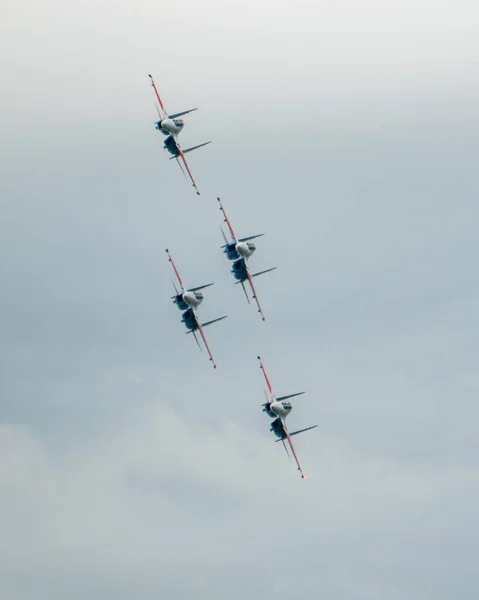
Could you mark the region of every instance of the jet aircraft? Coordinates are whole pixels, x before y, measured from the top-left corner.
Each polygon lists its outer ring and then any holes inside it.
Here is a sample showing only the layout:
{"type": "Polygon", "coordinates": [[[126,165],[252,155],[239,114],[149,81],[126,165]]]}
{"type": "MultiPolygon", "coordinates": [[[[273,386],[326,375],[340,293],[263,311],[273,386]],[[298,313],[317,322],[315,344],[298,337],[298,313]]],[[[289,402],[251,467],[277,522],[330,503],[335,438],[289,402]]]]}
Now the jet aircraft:
{"type": "Polygon", "coordinates": [[[271,425],[270,429],[279,439],[283,444],[285,450],[289,458],[289,453],[285,441],[286,440],[289,445],[302,478],[306,479],[298,459],[292,443],[291,437],[300,433],[316,428],[317,425],[309,427],[289,433],[287,429],[285,419],[292,409],[292,404],[288,400],[291,398],[304,394],[306,392],[301,392],[288,395],[277,398],[274,394],[268,377],[264,368],[261,358],[258,356],[260,363],[260,367],[262,371],[269,391],[269,397],[265,391],[267,402],[263,405],[263,411],[269,416],[274,419],[271,425]]]}
{"type": "Polygon", "coordinates": [[[195,332],[200,334],[210,359],[215,369],[218,368],[213,358],[204,333],[203,328],[216,322],[224,319],[228,315],[201,324],[195,312],[204,299],[204,296],[201,290],[214,284],[211,283],[188,289],[185,288],[176,266],[171,257],[168,249],[166,249],[166,253],[178,280],[181,289],[181,293],[177,288],[174,282],[175,296],[172,296],[173,303],[183,312],[181,320],[185,325],[188,330],[186,333],[192,333],[198,346],[202,350],[195,332]]]}
{"type": "Polygon", "coordinates": [[[265,319],[253,282],[253,278],[274,270],[278,267],[275,267],[251,274],[248,265],[248,260],[256,250],[256,244],[250,241],[265,234],[259,234],[241,238],[237,238],[235,234],[221,202],[220,198],[217,199],[232,238],[229,243],[221,227],[221,230],[225,243],[222,247],[228,259],[233,261],[232,268],[233,277],[238,280],[236,283],[240,282],[249,305],[250,300],[245,287],[246,280],[251,287],[252,295],[258,307],[258,311],[261,315],[263,322],[265,319]]]}
{"type": "Polygon", "coordinates": [[[171,159],[175,158],[185,177],[189,176],[190,180],[198,195],[200,194],[185,157],[185,154],[206,145],[211,142],[205,142],[189,148],[182,150],[178,140],[178,135],[182,130],[184,126],[184,121],[180,117],[198,109],[196,108],[187,110],[169,115],[166,110],[157,90],[155,83],[151,74],[149,74],[154,91],[159,104],[157,108],[159,119],[155,124],[155,128],[167,137],[164,141],[164,147],[172,155],[171,159]]]}

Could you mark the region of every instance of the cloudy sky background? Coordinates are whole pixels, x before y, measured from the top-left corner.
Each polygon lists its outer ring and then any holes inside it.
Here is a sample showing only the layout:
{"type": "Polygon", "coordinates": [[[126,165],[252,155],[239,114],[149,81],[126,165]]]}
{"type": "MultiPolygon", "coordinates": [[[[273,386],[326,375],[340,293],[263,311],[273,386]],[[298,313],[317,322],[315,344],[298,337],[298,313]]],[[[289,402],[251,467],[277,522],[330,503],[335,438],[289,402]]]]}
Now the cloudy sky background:
{"type": "Polygon", "coordinates": [[[477,221],[479,126],[479,10],[475,1],[350,0],[306,2],[127,2],[3,1],[1,25],[1,259],[0,592],[2,600],[171,598],[287,600],[297,598],[411,600],[466,600],[477,596],[479,470],[477,221]],[[277,265],[279,270],[258,279],[258,291],[267,319],[264,324],[229,276],[230,265],[221,252],[219,194],[239,236],[265,232],[251,265],[259,270],[277,265]],[[171,299],[171,275],[164,248],[169,247],[188,286],[214,281],[199,312],[204,321],[228,313],[228,319],[208,329],[208,338],[220,368],[216,374],[185,332],[171,299]],[[263,380],[255,358],[262,354],[277,395],[306,390],[288,419],[291,428],[320,424],[295,444],[309,479],[303,483],[269,432],[269,420],[261,412],[263,380]],[[201,110],[186,117],[183,146],[214,140],[188,160],[203,195],[198,198],[162,149],[162,137],[152,128],[156,116],[147,74],[153,73],[169,112],[198,106],[201,110]]]}

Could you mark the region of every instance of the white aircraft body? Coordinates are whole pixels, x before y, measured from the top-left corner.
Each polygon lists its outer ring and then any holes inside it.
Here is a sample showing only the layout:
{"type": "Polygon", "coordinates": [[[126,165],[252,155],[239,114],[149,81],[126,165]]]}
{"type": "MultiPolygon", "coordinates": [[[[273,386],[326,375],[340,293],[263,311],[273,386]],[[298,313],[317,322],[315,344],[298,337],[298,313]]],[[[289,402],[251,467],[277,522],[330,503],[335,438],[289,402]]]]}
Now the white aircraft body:
{"type": "Polygon", "coordinates": [[[211,143],[208,141],[183,150],[180,145],[178,138],[179,133],[183,130],[184,122],[180,117],[196,110],[196,108],[169,115],[165,108],[151,74],[149,74],[154,91],[159,104],[157,108],[159,119],[155,124],[155,128],[167,137],[164,142],[164,147],[169,153],[173,155],[171,158],[175,158],[184,175],[189,178],[198,195],[200,194],[197,186],[186,160],[185,154],[211,143]]]}
{"type": "Polygon", "coordinates": [[[250,241],[265,234],[259,234],[242,238],[237,238],[220,200],[220,198],[217,198],[226,223],[232,238],[232,242],[228,242],[222,228],[221,230],[225,243],[222,247],[228,259],[233,261],[232,268],[232,274],[238,281],[235,283],[241,283],[245,296],[250,305],[250,300],[245,287],[245,282],[249,282],[253,297],[258,307],[258,311],[261,315],[263,322],[265,318],[256,293],[253,278],[274,270],[278,267],[275,267],[252,274],[249,269],[248,260],[256,250],[256,244],[250,241]]]}
{"type": "Polygon", "coordinates": [[[206,339],[203,329],[207,326],[218,321],[223,320],[226,316],[221,317],[204,323],[200,323],[196,311],[204,299],[204,296],[201,290],[214,284],[211,283],[188,289],[186,289],[184,285],[177,269],[171,257],[168,249],[166,249],[168,259],[171,264],[180,285],[181,291],[178,290],[174,282],[175,295],[171,298],[177,306],[179,310],[184,311],[181,320],[185,325],[188,330],[186,333],[192,333],[199,348],[202,349],[195,332],[199,332],[210,359],[215,369],[218,369],[214,360],[206,339]]]}
{"type": "Polygon", "coordinates": [[[285,441],[287,441],[289,445],[302,478],[307,479],[302,469],[298,459],[292,442],[291,437],[300,433],[316,428],[317,425],[309,427],[289,433],[286,424],[286,418],[292,410],[292,405],[289,399],[303,394],[306,392],[301,392],[288,395],[277,398],[274,394],[269,380],[260,357],[258,356],[260,363],[260,367],[262,371],[269,391],[269,397],[265,391],[267,402],[263,405],[263,412],[275,420],[271,424],[270,430],[280,439],[275,441],[281,441],[289,458],[289,453],[285,441]]]}

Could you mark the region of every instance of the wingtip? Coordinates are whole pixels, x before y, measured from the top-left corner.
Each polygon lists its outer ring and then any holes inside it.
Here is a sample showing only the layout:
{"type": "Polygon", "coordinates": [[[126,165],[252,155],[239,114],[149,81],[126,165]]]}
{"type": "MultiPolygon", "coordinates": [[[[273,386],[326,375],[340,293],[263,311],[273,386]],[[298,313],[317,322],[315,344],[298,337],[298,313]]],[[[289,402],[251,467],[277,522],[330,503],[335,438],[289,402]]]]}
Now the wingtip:
{"type": "Polygon", "coordinates": [[[301,476],[303,480],[307,479],[307,476],[305,475],[303,475],[301,476]]]}

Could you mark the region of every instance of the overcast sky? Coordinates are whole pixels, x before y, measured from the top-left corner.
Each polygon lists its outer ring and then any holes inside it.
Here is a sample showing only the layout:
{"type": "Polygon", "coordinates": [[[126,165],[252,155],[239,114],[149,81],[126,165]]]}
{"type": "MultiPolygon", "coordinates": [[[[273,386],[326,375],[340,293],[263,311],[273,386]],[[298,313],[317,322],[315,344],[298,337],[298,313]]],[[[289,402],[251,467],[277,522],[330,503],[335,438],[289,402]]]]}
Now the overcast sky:
{"type": "Polygon", "coordinates": [[[0,27],[1,251],[0,594],[2,600],[279,599],[469,600],[477,596],[479,469],[478,279],[479,11],[476,0],[204,1],[117,1],[3,0],[0,27]],[[219,195],[239,236],[265,233],[251,262],[254,271],[278,265],[278,270],[256,280],[266,322],[246,302],[221,251],[219,195]],[[230,315],[206,331],[220,371],[215,372],[180,323],[180,313],[171,303],[171,270],[163,250],[168,246],[188,287],[214,281],[200,309],[201,320],[230,315]],[[261,354],[277,395],[305,390],[288,419],[290,429],[320,425],[294,441],[308,479],[303,482],[269,431],[257,354],[261,354]],[[169,112],[201,108],[184,119],[183,147],[212,139],[213,143],[188,157],[202,195],[198,198],[162,148],[148,76],[151,71],[169,112]]]}

